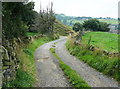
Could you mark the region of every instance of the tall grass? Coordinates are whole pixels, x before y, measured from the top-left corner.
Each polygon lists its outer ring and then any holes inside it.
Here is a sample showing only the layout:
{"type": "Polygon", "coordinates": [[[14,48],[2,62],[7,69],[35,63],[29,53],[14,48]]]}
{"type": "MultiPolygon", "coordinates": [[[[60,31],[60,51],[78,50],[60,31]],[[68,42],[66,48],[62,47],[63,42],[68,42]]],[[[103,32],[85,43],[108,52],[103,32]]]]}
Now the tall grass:
{"type": "Polygon", "coordinates": [[[70,53],[78,58],[78,59],[83,61],[88,64],[92,67],[101,72],[112,77],[118,81],[119,83],[120,81],[120,61],[117,57],[115,58],[112,57],[111,59],[110,57],[103,55],[99,51],[97,52],[93,52],[87,49],[87,47],[83,47],[79,45],[73,45],[72,43],[72,46],[70,41],[67,41],[66,46],[70,53]]]}

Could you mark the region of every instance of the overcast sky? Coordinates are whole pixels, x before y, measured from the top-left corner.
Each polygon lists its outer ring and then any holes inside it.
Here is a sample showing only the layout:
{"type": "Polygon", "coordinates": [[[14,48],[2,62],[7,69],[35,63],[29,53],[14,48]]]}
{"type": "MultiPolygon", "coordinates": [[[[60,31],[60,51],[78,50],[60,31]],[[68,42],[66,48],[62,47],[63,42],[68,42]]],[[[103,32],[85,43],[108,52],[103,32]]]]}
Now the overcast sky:
{"type": "Polygon", "coordinates": [[[118,16],[118,3],[120,0],[33,0],[31,1],[35,2],[35,10],[38,11],[39,11],[40,6],[40,2],[41,2],[42,8],[46,8],[49,3],[52,2],[53,2],[54,6],[53,5],[55,13],[62,13],[69,16],[84,16],[99,17],[108,17],[117,18],[118,16]]]}

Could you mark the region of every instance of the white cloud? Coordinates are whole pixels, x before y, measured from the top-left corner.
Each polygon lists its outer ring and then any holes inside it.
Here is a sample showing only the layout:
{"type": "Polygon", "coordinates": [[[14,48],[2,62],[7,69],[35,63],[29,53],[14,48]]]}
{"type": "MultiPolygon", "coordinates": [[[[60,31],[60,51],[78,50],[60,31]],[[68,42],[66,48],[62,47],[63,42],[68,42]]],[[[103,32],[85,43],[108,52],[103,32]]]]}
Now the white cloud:
{"type": "Polygon", "coordinates": [[[52,1],[54,5],[55,12],[58,13],[63,13],[70,16],[85,16],[100,17],[112,17],[117,18],[118,16],[118,1],[120,0],[33,0],[35,3],[35,10],[39,11],[40,6],[40,2],[42,3],[42,7],[45,8],[46,8],[49,3],[50,2],[52,1]]]}

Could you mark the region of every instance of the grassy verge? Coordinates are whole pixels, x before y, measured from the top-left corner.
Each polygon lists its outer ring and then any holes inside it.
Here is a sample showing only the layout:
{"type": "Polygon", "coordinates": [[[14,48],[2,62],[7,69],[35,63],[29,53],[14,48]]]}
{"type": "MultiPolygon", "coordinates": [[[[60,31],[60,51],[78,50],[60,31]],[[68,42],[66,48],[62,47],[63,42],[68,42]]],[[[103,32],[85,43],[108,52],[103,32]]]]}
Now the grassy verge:
{"type": "Polygon", "coordinates": [[[67,77],[70,83],[73,87],[78,88],[87,89],[85,88],[90,89],[91,89],[89,85],[80,77],[81,76],[77,74],[76,71],[75,71],[72,69],[62,61],[60,57],[55,53],[55,49],[54,48],[50,48],[50,50],[52,53],[59,61],[60,68],[64,71],[64,73],[67,77]]]}
{"type": "Polygon", "coordinates": [[[40,33],[31,32],[27,32],[28,33],[25,35],[29,36],[34,36],[39,34],[40,33]]]}
{"type": "Polygon", "coordinates": [[[97,70],[103,73],[112,77],[118,81],[119,83],[120,81],[120,60],[117,58],[111,58],[107,56],[102,55],[99,51],[94,52],[87,50],[87,49],[86,47],[82,47],[78,45],[75,45],[71,44],[70,40],[68,40],[66,44],[66,46],[69,51],[72,55],[77,57],[79,59],[83,61],[91,66],[97,70]]]}
{"type": "Polygon", "coordinates": [[[17,52],[19,53],[17,53],[20,60],[20,66],[17,72],[15,80],[11,81],[9,85],[9,87],[31,87],[36,86],[35,83],[37,82],[36,75],[36,71],[34,57],[34,53],[36,49],[37,48],[41,45],[47,42],[51,41],[52,40],[48,37],[41,37],[43,38],[39,38],[35,40],[31,43],[30,42],[27,46],[26,44],[26,47],[19,49],[21,50],[17,52]]]}
{"type": "Polygon", "coordinates": [[[68,35],[68,32],[72,30],[67,26],[60,22],[61,21],[56,20],[54,26],[54,31],[55,31],[60,35],[64,36],[68,35]]]}

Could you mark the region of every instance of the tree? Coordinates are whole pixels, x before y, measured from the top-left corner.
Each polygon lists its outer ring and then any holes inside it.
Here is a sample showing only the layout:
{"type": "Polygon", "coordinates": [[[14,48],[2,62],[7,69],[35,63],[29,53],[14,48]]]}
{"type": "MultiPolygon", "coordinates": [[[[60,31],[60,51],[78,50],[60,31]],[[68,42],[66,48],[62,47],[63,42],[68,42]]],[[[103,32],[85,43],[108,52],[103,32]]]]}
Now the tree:
{"type": "Polygon", "coordinates": [[[107,27],[110,25],[104,22],[100,22],[99,20],[95,19],[92,19],[84,21],[83,26],[85,29],[85,30],[98,31],[108,31],[111,30],[107,27]]]}
{"type": "Polygon", "coordinates": [[[30,2],[25,5],[23,6],[25,6],[24,10],[25,12],[21,14],[23,14],[22,17],[22,21],[26,22],[26,23],[28,27],[29,30],[30,28],[34,23],[36,11],[32,10],[34,9],[34,2],[30,2]]]}
{"type": "Polygon", "coordinates": [[[73,30],[77,32],[78,31],[82,31],[83,27],[82,29],[82,24],[81,24],[78,22],[74,24],[73,29],[73,30]]]}
{"type": "Polygon", "coordinates": [[[118,25],[118,30],[120,30],[120,22],[118,25]]]}
{"type": "Polygon", "coordinates": [[[9,39],[13,40],[11,39],[21,37],[25,36],[27,31],[31,24],[30,22],[32,21],[34,16],[33,17],[33,13],[34,3],[30,2],[29,3],[17,2],[12,3],[14,2],[5,2],[1,5],[3,5],[2,12],[3,13],[2,18],[2,24],[3,22],[2,26],[3,32],[3,37],[4,37],[9,40],[9,39]]]}
{"type": "Polygon", "coordinates": [[[99,22],[100,24],[99,20],[95,19],[92,19],[84,21],[83,26],[85,29],[86,30],[91,30],[96,31],[99,27],[99,22]]]}
{"type": "Polygon", "coordinates": [[[53,2],[51,2],[51,6],[48,16],[50,15],[51,16],[47,19],[51,20],[49,21],[50,29],[51,34],[53,32],[54,24],[56,17],[55,19],[55,14],[53,10],[53,2]]]}
{"type": "Polygon", "coordinates": [[[100,22],[99,25],[98,31],[109,31],[111,29],[108,28],[109,26],[110,25],[104,22],[100,22]]]}
{"type": "Polygon", "coordinates": [[[55,13],[53,11],[53,4],[52,2],[50,8],[47,7],[47,10],[42,10],[41,8],[39,14],[38,12],[36,16],[35,25],[36,31],[41,33],[42,34],[49,33],[53,33],[53,28],[55,20],[55,13]]]}

